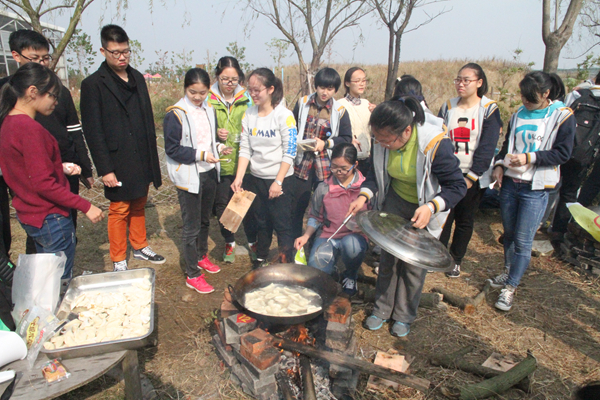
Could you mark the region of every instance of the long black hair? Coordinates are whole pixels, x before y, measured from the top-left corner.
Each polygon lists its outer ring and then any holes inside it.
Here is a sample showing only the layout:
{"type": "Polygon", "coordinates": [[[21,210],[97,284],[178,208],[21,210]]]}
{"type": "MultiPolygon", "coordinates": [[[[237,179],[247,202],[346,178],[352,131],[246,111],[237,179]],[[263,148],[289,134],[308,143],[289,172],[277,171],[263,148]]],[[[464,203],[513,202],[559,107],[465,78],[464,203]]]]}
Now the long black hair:
{"type": "Polygon", "coordinates": [[[477,78],[482,80],[482,86],[477,89],[477,96],[481,99],[488,91],[488,85],[487,78],[482,68],[479,64],[475,63],[468,63],[462,67],[459,72],[465,69],[470,69],[474,71],[477,78]]]}
{"type": "Polygon", "coordinates": [[[204,69],[200,68],[192,68],[186,72],[184,79],[184,89],[186,89],[190,86],[197,83],[201,83],[208,88],[210,88],[210,78],[208,74],[204,69]]]}
{"type": "Polygon", "coordinates": [[[342,157],[349,163],[354,165],[357,160],[357,151],[355,146],[351,143],[341,142],[334,146],[332,150],[331,160],[342,157]]]}
{"type": "Polygon", "coordinates": [[[14,107],[18,99],[24,97],[28,88],[32,86],[36,87],[40,95],[44,95],[52,90],[59,97],[62,86],[59,79],[53,71],[46,67],[34,62],[29,62],[18,69],[10,78],[0,91],[0,127],[8,114],[14,107]]]}
{"type": "Polygon", "coordinates": [[[556,73],[549,74],[542,71],[535,71],[527,74],[519,84],[521,94],[528,102],[537,103],[542,95],[547,91],[549,91],[548,99],[553,101],[563,98],[565,94],[565,88],[562,80],[556,73]]]}
{"type": "Polygon", "coordinates": [[[239,63],[237,59],[231,56],[225,56],[220,58],[215,68],[215,75],[217,80],[225,68],[234,68],[237,72],[240,84],[244,82],[245,76],[243,72],[240,67],[239,63]]]}
{"type": "Polygon", "coordinates": [[[276,107],[281,101],[283,97],[283,86],[281,80],[277,78],[271,70],[267,68],[258,68],[249,75],[248,80],[253,76],[256,76],[266,88],[274,87],[274,91],[271,95],[271,103],[273,107],[276,107]]]}
{"type": "Polygon", "coordinates": [[[424,111],[418,99],[412,96],[405,95],[397,97],[379,104],[373,111],[370,118],[369,123],[372,129],[380,130],[389,129],[390,133],[397,136],[401,134],[409,125],[413,127],[417,124],[423,124],[425,120],[425,116],[424,111]]]}

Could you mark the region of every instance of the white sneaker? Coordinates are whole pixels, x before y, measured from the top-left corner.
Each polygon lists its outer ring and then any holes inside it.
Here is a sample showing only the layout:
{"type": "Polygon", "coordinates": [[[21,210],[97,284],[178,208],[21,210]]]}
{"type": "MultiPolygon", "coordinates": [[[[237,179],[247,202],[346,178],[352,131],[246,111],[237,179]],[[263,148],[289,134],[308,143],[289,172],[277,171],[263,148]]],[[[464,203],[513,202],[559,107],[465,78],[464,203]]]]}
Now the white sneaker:
{"type": "Polygon", "coordinates": [[[510,285],[506,285],[501,291],[501,292],[496,303],[495,302],[495,307],[503,311],[509,311],[512,307],[514,296],[516,288],[510,285]]]}
{"type": "Polygon", "coordinates": [[[127,265],[127,260],[122,260],[124,261],[114,262],[113,263],[113,267],[114,267],[113,271],[126,271],[128,270],[127,265]]]}

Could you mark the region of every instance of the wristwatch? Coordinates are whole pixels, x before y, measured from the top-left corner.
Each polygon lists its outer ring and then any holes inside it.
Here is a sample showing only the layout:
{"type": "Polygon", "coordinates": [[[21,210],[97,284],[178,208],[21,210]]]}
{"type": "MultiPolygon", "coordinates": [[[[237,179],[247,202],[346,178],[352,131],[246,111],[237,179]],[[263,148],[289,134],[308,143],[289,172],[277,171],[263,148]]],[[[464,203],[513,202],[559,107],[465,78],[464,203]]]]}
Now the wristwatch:
{"type": "Polygon", "coordinates": [[[280,186],[282,186],[282,182],[276,179],[273,181],[278,184],[280,186]]]}
{"type": "Polygon", "coordinates": [[[434,205],[430,202],[428,202],[427,205],[430,210],[433,216],[434,213],[435,215],[435,209],[434,205]]]}

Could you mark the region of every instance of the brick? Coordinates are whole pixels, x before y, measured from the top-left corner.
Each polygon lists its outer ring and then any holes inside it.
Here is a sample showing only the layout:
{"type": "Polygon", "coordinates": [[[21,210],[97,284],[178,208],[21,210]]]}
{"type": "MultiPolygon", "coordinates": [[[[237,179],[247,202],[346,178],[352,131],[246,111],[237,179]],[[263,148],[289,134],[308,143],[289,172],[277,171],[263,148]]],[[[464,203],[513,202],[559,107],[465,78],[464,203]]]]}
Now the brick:
{"type": "Polygon", "coordinates": [[[264,370],[279,362],[281,357],[280,351],[272,347],[266,349],[259,353],[255,354],[249,354],[245,352],[244,348],[240,347],[240,354],[243,356],[251,363],[260,370],[264,370]]]}
{"type": "Polygon", "coordinates": [[[240,339],[241,347],[246,347],[246,352],[254,354],[258,353],[264,350],[264,349],[272,347],[273,340],[273,336],[258,327],[257,329],[242,335],[240,339]]]}
{"type": "Polygon", "coordinates": [[[240,362],[255,378],[260,379],[264,378],[266,376],[273,376],[273,379],[275,373],[279,371],[279,362],[265,369],[259,369],[253,364],[237,350],[234,349],[232,352],[238,362],[240,362]]]}
{"type": "Polygon", "coordinates": [[[212,338],[213,344],[217,351],[217,354],[222,361],[224,362],[227,367],[231,367],[234,364],[238,362],[232,350],[228,351],[226,349],[218,335],[214,335],[212,338]]]}
{"type": "Polygon", "coordinates": [[[223,323],[223,324],[225,335],[226,344],[234,346],[233,345],[237,344],[239,349],[239,344],[241,335],[236,332],[228,323],[223,323]]]}
{"type": "Polygon", "coordinates": [[[264,392],[266,393],[271,391],[271,387],[274,386],[276,391],[276,381],[273,375],[259,379],[252,376],[242,365],[238,363],[233,365],[232,371],[241,382],[242,387],[247,387],[251,392],[247,394],[254,395],[264,392]]]}
{"type": "Polygon", "coordinates": [[[226,336],[225,329],[223,321],[221,321],[215,320],[215,325],[217,332],[217,334],[221,342],[227,351],[231,351],[232,348],[231,345],[227,344],[226,340],[226,336]]]}
{"type": "Polygon", "coordinates": [[[324,316],[326,320],[343,324],[347,322],[348,317],[350,317],[352,309],[350,300],[344,297],[338,296],[334,300],[325,312],[324,316]]]}
{"type": "Polygon", "coordinates": [[[223,300],[220,310],[221,312],[221,318],[225,319],[226,318],[230,317],[231,315],[238,314],[239,312],[238,308],[232,303],[225,300],[223,300]]]}
{"type": "Polygon", "coordinates": [[[348,318],[345,323],[341,323],[330,321],[327,323],[326,332],[326,339],[342,341],[346,341],[348,344],[353,334],[354,329],[351,323],[353,318],[348,318]]]}
{"type": "Polygon", "coordinates": [[[333,379],[350,379],[352,376],[353,371],[349,368],[333,364],[331,364],[329,368],[329,376],[333,379]]]}
{"type": "Polygon", "coordinates": [[[241,313],[236,313],[238,314],[232,315],[225,319],[225,324],[229,326],[233,331],[239,335],[246,333],[255,329],[257,325],[256,319],[250,317],[245,314],[241,313]]]}
{"type": "Polygon", "coordinates": [[[326,347],[332,350],[336,350],[342,352],[346,351],[348,348],[350,343],[353,338],[354,333],[353,329],[348,329],[346,333],[340,338],[335,337],[331,337],[334,335],[327,335],[325,342],[326,347]]]}

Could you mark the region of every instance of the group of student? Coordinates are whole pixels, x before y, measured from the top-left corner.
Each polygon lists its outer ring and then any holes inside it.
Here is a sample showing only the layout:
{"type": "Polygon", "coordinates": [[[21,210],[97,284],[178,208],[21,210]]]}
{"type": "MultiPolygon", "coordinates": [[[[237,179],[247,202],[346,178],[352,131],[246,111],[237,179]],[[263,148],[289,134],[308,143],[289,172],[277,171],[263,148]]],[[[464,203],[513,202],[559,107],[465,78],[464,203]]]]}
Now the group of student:
{"type": "MultiPolygon", "coordinates": [[[[219,273],[220,267],[208,258],[208,233],[214,207],[219,218],[235,191],[248,190],[257,195],[243,223],[254,269],[267,265],[274,230],[277,236],[278,262],[293,262],[295,253],[313,240],[307,263],[333,274],[338,256],[346,267],[341,277],[343,290],[351,296],[357,292],[356,277],[369,243],[363,234],[342,224],[347,216],[371,208],[399,215],[448,245],[456,266],[446,274],[451,278],[460,277],[460,267],[473,231],[474,217],[482,192],[494,179],[502,187],[500,201],[504,228],[505,272],[490,280],[493,286],[502,288],[495,307],[510,310],[515,291],[529,263],[533,238],[547,205],[548,191],[560,182],[560,166],[570,159],[575,125],[571,110],[559,100],[565,93],[560,77],[542,72],[529,72],[519,84],[523,105],[511,118],[501,152],[494,155],[502,125],[497,104],[485,96],[489,87],[483,69],[473,62],[461,67],[454,82],[458,96],[444,103],[437,117],[428,109],[419,80],[407,74],[398,79],[393,99],[376,106],[363,98],[367,80],[364,69],[351,67],[342,78],[332,67],[319,70],[314,79],[315,93],[300,98],[291,111],[285,106],[282,82],[267,68],[257,68],[246,77],[234,57],[223,57],[218,61],[212,86],[209,73],[198,67],[188,70],[183,81],[183,98],[167,110],[163,125],[169,177],[176,187],[182,216],[182,253],[186,269],[186,285],[202,294],[214,291],[203,273],[219,273]],[[324,264],[316,261],[315,249],[335,233],[330,242],[336,256],[324,264]],[[343,84],[344,98],[333,99],[343,84]],[[309,219],[303,232],[306,209],[309,219]]],[[[128,65],[131,52],[125,30],[112,24],[101,30],[103,62],[98,71],[82,81],[81,108],[83,132],[109,201],[108,224],[111,257],[115,270],[126,270],[127,228],[135,257],[160,264],[166,260],[151,249],[146,239],[144,209],[149,185],[161,186],[152,110],[143,75],[128,65]]],[[[66,251],[70,262],[64,278],[70,277],[76,240],[70,209],[81,210],[95,223],[103,218],[103,212],[69,190],[68,176],[77,175],[86,161],[64,158],[51,129],[34,121],[65,105],[55,101],[68,92],[44,63],[38,44],[12,50],[23,57],[25,49],[38,51],[37,58],[30,59],[10,78],[0,94],[0,165],[6,183],[14,192],[13,202],[19,221],[41,252],[66,251]]],[[[365,328],[376,330],[392,319],[391,334],[405,337],[415,317],[427,271],[407,264],[382,249],[373,313],[364,321],[365,328]]],[[[223,262],[234,262],[236,244],[233,234],[221,226],[224,241],[223,262]]],[[[80,140],[82,131],[73,123],[62,124],[80,140]]]]}

